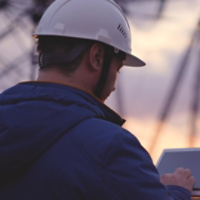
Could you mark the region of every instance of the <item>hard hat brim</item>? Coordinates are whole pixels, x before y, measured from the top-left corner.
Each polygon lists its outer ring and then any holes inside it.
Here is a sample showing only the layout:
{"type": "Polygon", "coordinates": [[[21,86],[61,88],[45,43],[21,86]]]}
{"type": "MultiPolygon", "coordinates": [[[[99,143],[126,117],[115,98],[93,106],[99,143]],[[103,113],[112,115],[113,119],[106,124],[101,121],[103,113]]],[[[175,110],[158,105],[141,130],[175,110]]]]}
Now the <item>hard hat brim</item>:
{"type": "Polygon", "coordinates": [[[126,53],[128,54],[127,55],[124,65],[132,67],[142,67],[146,65],[147,64],[135,56],[131,54],[126,53]]]}

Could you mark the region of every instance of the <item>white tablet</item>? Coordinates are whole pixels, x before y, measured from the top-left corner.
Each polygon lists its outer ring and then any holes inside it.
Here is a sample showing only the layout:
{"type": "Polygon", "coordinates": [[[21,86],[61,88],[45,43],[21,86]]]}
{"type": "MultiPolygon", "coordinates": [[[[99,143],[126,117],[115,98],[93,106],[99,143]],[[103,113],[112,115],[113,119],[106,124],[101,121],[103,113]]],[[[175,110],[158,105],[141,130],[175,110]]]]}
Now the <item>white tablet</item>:
{"type": "Polygon", "coordinates": [[[160,176],[164,175],[162,174],[173,173],[176,169],[180,167],[184,168],[189,169],[191,170],[192,174],[195,178],[196,179],[196,183],[193,190],[192,195],[194,197],[200,197],[200,148],[186,148],[182,149],[165,149],[162,154],[157,164],[157,168],[160,175],[160,176]]]}

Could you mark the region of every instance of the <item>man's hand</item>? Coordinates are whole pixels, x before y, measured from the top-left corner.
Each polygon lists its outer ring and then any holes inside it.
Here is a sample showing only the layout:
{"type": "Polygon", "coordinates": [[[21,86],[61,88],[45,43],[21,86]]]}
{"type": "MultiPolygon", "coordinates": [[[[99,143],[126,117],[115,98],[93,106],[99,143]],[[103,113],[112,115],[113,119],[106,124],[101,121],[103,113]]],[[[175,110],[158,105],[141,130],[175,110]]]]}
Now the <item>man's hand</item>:
{"type": "Polygon", "coordinates": [[[191,171],[188,169],[179,168],[172,174],[167,174],[163,175],[160,179],[161,183],[163,183],[165,185],[175,185],[180,186],[185,188],[191,192],[192,192],[193,186],[194,188],[195,180],[194,176],[191,175],[191,171]]]}

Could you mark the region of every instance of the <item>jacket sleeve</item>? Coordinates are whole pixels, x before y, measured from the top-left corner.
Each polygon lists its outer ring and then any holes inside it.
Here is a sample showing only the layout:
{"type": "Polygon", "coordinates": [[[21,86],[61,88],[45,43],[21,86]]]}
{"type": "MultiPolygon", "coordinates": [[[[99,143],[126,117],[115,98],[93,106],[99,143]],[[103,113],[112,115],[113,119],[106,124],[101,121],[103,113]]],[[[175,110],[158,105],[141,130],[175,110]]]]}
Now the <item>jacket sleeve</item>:
{"type": "Polygon", "coordinates": [[[136,138],[130,133],[124,130],[122,134],[120,132],[113,142],[110,147],[106,158],[104,167],[105,167],[104,181],[103,194],[103,199],[110,199],[106,197],[111,191],[121,200],[125,199],[130,200],[190,200],[190,192],[184,188],[177,186],[166,186],[161,183],[159,175],[149,155],[136,138]]]}

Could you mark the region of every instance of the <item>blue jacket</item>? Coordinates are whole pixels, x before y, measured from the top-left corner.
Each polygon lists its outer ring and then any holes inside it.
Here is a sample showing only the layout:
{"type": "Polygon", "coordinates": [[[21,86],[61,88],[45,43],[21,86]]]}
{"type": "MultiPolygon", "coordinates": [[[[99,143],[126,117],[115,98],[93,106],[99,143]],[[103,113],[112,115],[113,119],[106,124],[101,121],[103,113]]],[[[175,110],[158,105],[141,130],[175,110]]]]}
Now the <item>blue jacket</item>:
{"type": "Polygon", "coordinates": [[[7,90],[0,95],[0,200],[11,200],[15,199],[20,200],[190,200],[190,193],[186,189],[176,186],[169,186],[167,187],[160,183],[158,174],[149,155],[134,136],[120,126],[125,122],[120,117],[90,94],[81,90],[60,84],[50,83],[29,82],[19,84],[7,90]]]}

